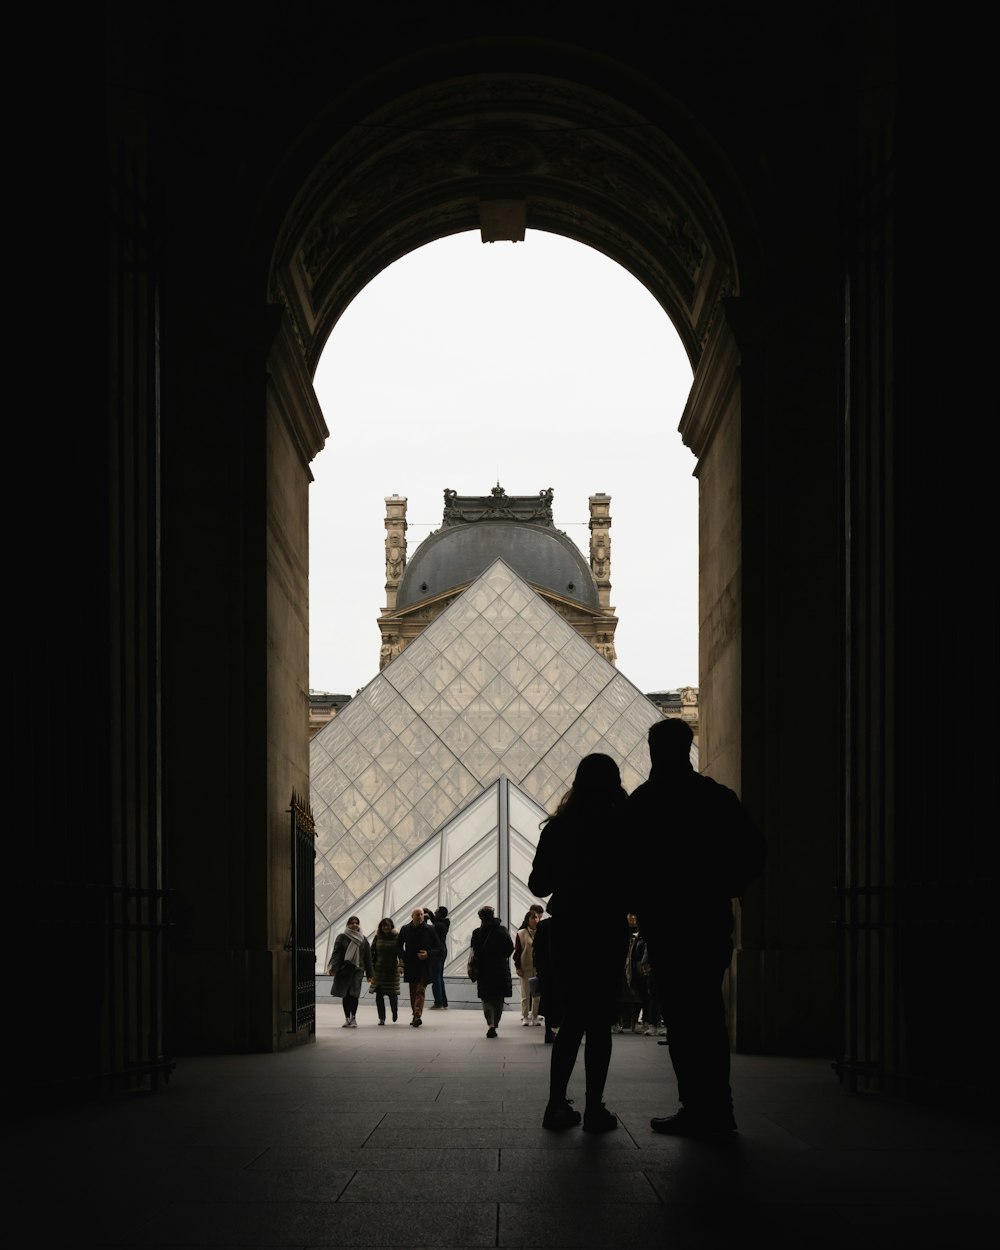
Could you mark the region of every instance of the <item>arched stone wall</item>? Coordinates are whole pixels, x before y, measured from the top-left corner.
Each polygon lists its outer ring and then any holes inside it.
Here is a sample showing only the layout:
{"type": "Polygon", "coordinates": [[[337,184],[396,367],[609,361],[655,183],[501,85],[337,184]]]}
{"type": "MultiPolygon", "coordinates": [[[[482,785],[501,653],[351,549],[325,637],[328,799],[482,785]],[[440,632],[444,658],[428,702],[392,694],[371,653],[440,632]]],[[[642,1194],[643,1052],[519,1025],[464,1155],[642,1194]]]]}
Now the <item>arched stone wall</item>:
{"type": "MultiPolygon", "coordinates": [[[[268,297],[281,308],[288,331],[275,348],[284,356],[297,349],[312,370],[341,313],[367,282],[404,253],[447,234],[479,227],[484,203],[519,204],[527,230],[551,230],[598,249],[625,267],[650,290],[676,326],[697,374],[680,432],[698,458],[702,543],[699,614],[702,638],[699,680],[703,707],[702,767],[737,790],[742,791],[742,466],[740,355],[728,321],[739,299],[739,265],[720,208],[692,160],[662,127],[615,98],[584,83],[523,73],[487,73],[438,81],[388,101],[339,134],[304,183],[280,229],[270,272],[268,297]]],[[[294,639],[274,641],[271,653],[307,653],[307,643],[297,631],[294,639]]],[[[737,1016],[735,961],[729,984],[734,1036],[737,1016]]],[[[274,703],[288,674],[275,673],[274,703]]]]}
{"type": "Polygon", "coordinates": [[[332,146],[307,181],[282,226],[270,278],[270,297],[285,306],[313,370],[335,322],[359,290],[387,265],[417,247],[450,234],[480,227],[482,203],[523,201],[527,228],[555,232],[595,248],[620,263],[648,288],[673,321],[695,367],[719,312],[719,299],[738,293],[738,271],[725,223],[703,178],[661,127],[610,96],[581,83],[522,73],[486,73],[435,83],[391,101],[352,125],[332,146]]]}

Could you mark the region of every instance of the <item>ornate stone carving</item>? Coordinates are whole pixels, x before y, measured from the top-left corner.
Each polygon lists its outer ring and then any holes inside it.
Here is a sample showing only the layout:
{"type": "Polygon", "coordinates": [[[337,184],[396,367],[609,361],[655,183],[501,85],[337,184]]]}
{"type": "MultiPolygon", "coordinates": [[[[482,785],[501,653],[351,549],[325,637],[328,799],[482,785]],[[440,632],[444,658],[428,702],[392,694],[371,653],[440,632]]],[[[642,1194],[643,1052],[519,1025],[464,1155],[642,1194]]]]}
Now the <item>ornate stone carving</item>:
{"type": "Polygon", "coordinates": [[[485,76],[439,83],[386,105],[361,122],[345,127],[288,215],[277,247],[271,287],[307,340],[311,365],[342,310],[371,277],[405,252],[446,234],[479,227],[478,201],[502,196],[528,201],[528,228],[550,229],[599,248],[642,280],[670,314],[694,362],[706,337],[720,272],[734,272],[722,218],[704,183],[665,131],[610,97],[566,81],[525,74],[485,76]]]}
{"type": "Polygon", "coordinates": [[[553,522],[552,504],[554,493],[552,488],[543,489],[535,496],[509,496],[498,482],[487,497],[459,496],[455,490],[445,489],[442,528],[498,518],[551,526],[553,522]]]}

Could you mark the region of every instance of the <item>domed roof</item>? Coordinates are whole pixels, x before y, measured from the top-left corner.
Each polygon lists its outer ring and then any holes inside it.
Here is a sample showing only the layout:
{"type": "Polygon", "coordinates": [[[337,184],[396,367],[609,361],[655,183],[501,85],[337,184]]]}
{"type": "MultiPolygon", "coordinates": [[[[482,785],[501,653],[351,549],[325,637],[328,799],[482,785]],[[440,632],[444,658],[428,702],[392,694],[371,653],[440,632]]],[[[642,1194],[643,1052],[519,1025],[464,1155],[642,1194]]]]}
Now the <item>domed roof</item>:
{"type": "Polygon", "coordinates": [[[476,579],[497,557],[502,558],[520,577],[539,588],[546,589],[594,610],[599,608],[597,589],[587,561],[570,538],[550,525],[524,523],[516,520],[484,519],[469,523],[448,525],[434,532],[422,542],[406,565],[400,583],[396,601],[397,610],[476,579]]]}

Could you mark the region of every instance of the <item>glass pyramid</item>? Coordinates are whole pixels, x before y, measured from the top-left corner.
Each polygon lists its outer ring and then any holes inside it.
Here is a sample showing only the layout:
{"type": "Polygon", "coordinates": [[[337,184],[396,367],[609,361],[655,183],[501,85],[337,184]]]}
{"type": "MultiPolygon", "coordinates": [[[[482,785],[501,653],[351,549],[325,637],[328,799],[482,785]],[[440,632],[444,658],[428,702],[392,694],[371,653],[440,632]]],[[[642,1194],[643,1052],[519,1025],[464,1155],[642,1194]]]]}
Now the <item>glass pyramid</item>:
{"type": "Polygon", "coordinates": [[[569,787],[581,756],[599,750],[617,760],[629,793],[649,775],[646,733],[661,712],[499,558],[311,740],[311,804],[317,832],[316,903],[317,970],[325,970],[330,943],[353,913],[369,935],[386,914],[403,924],[413,906],[448,906],[452,921],[448,949],[465,953],[478,908],[488,901],[507,924],[517,924],[533,900],[525,885],[541,822],[569,787]]]}

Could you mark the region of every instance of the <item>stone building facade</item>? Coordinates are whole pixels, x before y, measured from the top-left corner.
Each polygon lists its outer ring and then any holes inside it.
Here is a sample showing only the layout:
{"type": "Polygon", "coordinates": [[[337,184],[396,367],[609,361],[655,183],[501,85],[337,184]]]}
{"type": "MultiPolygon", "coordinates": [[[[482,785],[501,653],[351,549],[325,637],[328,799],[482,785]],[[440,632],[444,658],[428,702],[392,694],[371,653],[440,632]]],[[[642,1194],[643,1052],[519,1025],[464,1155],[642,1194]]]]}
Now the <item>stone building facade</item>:
{"type": "Polygon", "coordinates": [[[423,541],[408,561],[406,534],[407,498],[392,494],[385,501],[386,606],[377,620],[381,636],[380,669],[397,656],[482,572],[492,558],[503,557],[586,640],[611,664],[616,660],[614,638],[618,620],[610,601],[611,497],[602,493],[590,496],[590,559],[588,564],[574,542],[553,524],[551,487],[533,496],[509,496],[498,482],[488,496],[466,496],[445,488],[442,524],[423,541]]]}

